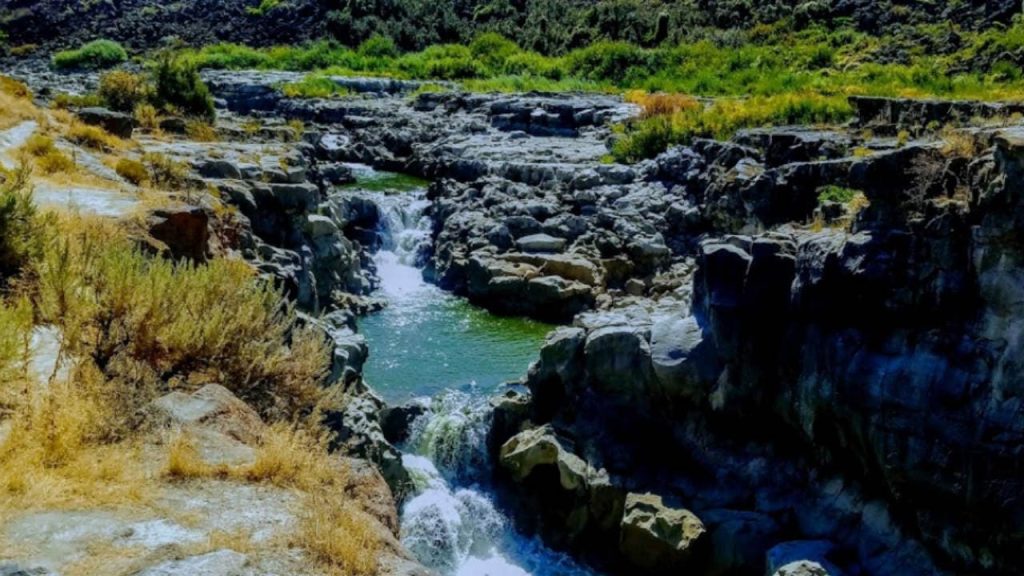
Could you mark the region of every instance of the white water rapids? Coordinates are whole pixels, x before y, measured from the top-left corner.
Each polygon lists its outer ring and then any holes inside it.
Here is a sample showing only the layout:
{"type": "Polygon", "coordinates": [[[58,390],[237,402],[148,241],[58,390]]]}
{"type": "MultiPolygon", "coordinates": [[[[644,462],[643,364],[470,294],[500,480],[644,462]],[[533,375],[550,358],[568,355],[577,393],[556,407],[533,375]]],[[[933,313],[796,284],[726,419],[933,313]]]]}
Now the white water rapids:
{"type": "Polygon", "coordinates": [[[374,194],[374,199],[386,217],[383,248],[375,257],[383,295],[388,301],[388,309],[360,325],[368,339],[377,371],[370,370],[370,383],[389,399],[417,396],[431,408],[413,424],[410,438],[404,446],[403,462],[414,480],[415,492],[407,501],[401,513],[402,541],[421,563],[444,576],[593,576],[592,572],[576,564],[570,557],[546,549],[538,540],[517,534],[507,518],[497,509],[486,488],[491,474],[485,445],[490,408],[487,397],[497,389],[482,373],[503,361],[500,353],[485,346],[506,351],[512,376],[524,373],[527,366],[511,362],[534,354],[547,327],[528,325],[529,340],[516,349],[508,336],[507,324],[487,324],[500,321],[423,281],[421,271],[414,266],[418,247],[429,239],[430,223],[423,213],[428,204],[421,189],[394,195],[374,194]],[[438,378],[452,378],[442,386],[416,380],[425,365],[441,369],[438,378]],[[422,356],[424,347],[438,348],[436,356],[422,356]],[[402,366],[412,354],[420,366],[402,366]],[[500,332],[494,341],[487,340],[489,332],[500,332]],[[485,356],[467,360],[466,355],[485,356]],[[412,385],[398,380],[413,380],[412,385]]]}

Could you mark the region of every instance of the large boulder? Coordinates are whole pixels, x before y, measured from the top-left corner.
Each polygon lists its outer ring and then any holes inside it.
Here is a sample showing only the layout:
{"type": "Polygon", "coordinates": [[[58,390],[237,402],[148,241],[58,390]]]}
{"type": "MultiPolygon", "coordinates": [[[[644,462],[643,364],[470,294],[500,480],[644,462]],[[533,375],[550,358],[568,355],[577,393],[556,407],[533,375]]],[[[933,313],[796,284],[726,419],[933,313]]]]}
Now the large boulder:
{"type": "Polygon", "coordinates": [[[500,447],[499,464],[503,470],[528,493],[531,511],[528,515],[541,518],[545,536],[559,544],[577,546],[605,541],[615,534],[622,515],[623,492],[611,483],[606,472],[596,470],[567,447],[568,441],[560,436],[551,425],[520,432],[500,447]]]}
{"type": "Polygon", "coordinates": [[[600,327],[589,333],[584,346],[585,364],[590,387],[597,392],[620,403],[631,404],[635,401],[646,399],[652,377],[651,355],[648,329],[633,325],[620,324],[600,327]]]}
{"type": "Polygon", "coordinates": [[[79,119],[86,124],[98,126],[102,128],[106,131],[120,138],[129,139],[132,135],[134,127],[134,120],[130,115],[98,107],[91,107],[78,110],[76,114],[79,119]]]}
{"type": "Polygon", "coordinates": [[[825,540],[787,541],[776,545],[766,552],[766,573],[775,576],[841,576],[842,572],[828,559],[835,550],[835,544],[825,540]]]}
{"type": "Polygon", "coordinates": [[[156,209],[150,212],[146,219],[148,235],[164,246],[168,255],[178,260],[185,259],[204,263],[210,255],[210,240],[211,236],[209,228],[210,218],[203,208],[192,206],[156,209]]]}
{"type": "Polygon", "coordinates": [[[265,429],[263,421],[255,411],[224,387],[210,384],[191,394],[178,391],[170,393],[154,401],[151,406],[152,420],[161,428],[168,429],[185,438],[193,445],[200,460],[210,466],[238,466],[252,463],[256,456],[254,449],[265,429]]]}
{"type": "Polygon", "coordinates": [[[688,510],[671,508],[665,505],[659,495],[630,493],[626,498],[619,547],[624,557],[635,566],[643,570],[661,574],[676,573],[694,558],[696,549],[706,531],[700,519],[688,510]]]}
{"type": "Polygon", "coordinates": [[[216,384],[209,384],[191,394],[178,391],[172,392],[154,401],[152,405],[153,413],[159,422],[178,428],[201,427],[217,431],[246,444],[256,444],[266,427],[259,415],[249,406],[224,387],[216,384]]]}

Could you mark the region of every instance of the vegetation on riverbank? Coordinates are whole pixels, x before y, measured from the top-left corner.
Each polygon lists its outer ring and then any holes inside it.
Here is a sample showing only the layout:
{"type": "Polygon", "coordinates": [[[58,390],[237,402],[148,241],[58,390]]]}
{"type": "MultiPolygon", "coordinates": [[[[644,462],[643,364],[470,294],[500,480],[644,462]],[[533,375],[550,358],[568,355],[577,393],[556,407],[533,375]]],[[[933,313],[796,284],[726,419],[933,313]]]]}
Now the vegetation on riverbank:
{"type": "MultiPolygon", "coordinates": [[[[484,33],[467,45],[436,45],[419,52],[401,53],[391,39],[375,36],[354,49],[324,41],[302,46],[282,46],[260,49],[232,44],[218,44],[183,51],[180,57],[197,68],[236,69],[279,69],[311,72],[308,79],[285,88],[290,95],[300,97],[337,96],[328,75],[372,75],[457,82],[472,91],[569,91],[630,92],[645,109],[644,117],[623,127],[611,153],[616,160],[630,162],[657,154],[671,144],[686,143],[697,137],[727,138],[740,128],[765,125],[841,123],[853,115],[845,98],[855,95],[1001,100],[1024,96],[1024,76],[1002,56],[1024,47],[1024,23],[1018,22],[1005,31],[962,32],[958,51],[938,55],[928,52],[928,41],[895,62],[884,61],[894,39],[869,35],[851,28],[808,27],[800,30],[768,25],[756,27],[729,41],[707,40],[649,48],[621,42],[600,41],[555,57],[525,50],[512,41],[495,33],[484,33]],[[698,103],[679,110],[652,110],[649,94],[681,94],[716,99],[711,105],[698,103]]],[[[915,32],[935,43],[949,28],[922,24],[915,32]]]]}
{"type": "MultiPolygon", "coordinates": [[[[645,117],[620,128],[611,156],[626,163],[656,154],[670,145],[702,137],[727,138],[739,128],[788,123],[816,124],[844,122],[852,113],[845,97],[856,95],[1002,100],[1024,96],[1024,77],[1013,55],[1024,49],[1024,21],[1015,20],[1011,26],[972,30],[919,22],[893,36],[870,34],[843,20],[818,24],[782,19],[727,33],[649,41],[638,37],[629,42],[596,39],[577,48],[545,53],[525,49],[511,39],[494,32],[481,33],[466,44],[434,44],[419,51],[403,52],[406,41],[377,33],[353,48],[327,39],[306,44],[259,48],[227,43],[180,49],[172,59],[164,53],[154,66],[155,89],[138,92],[130,83],[119,83],[120,92],[100,89],[104,102],[122,109],[126,102],[145,102],[206,116],[212,114],[211,100],[191,71],[203,69],[265,69],[309,72],[307,78],[281,86],[288,97],[344,97],[348,93],[329,77],[361,75],[454,82],[471,91],[574,91],[684,94],[695,97],[716,99],[712,105],[698,104],[682,110],[658,111],[641,102],[645,117]]],[[[429,85],[428,90],[445,89],[443,85],[429,85]]],[[[273,13],[277,6],[267,5],[267,12],[273,13]]]]}
{"type": "Polygon", "coordinates": [[[306,45],[257,48],[225,43],[184,50],[182,56],[198,68],[290,70],[477,82],[478,87],[487,86],[480,81],[506,82],[515,77],[521,86],[548,89],[573,88],[604,90],[640,89],[650,92],[677,92],[700,96],[767,96],[805,91],[826,94],[851,94],[1006,99],[1024,94],[1022,74],[1009,57],[1024,46],[1024,24],[1017,23],[1007,29],[960,33],[958,50],[945,54],[930,53],[926,47],[951,30],[944,26],[921,26],[915,30],[928,41],[892,60],[888,56],[893,40],[846,28],[813,27],[797,31],[777,26],[759,26],[727,41],[702,40],[647,49],[630,43],[600,41],[555,57],[527,50],[495,33],[482,34],[467,45],[438,44],[417,52],[400,53],[394,43],[383,37],[374,37],[354,49],[324,40],[306,45]]]}
{"type": "Polygon", "coordinates": [[[117,42],[105,39],[98,39],[87,43],[76,49],[61,51],[53,55],[53,66],[59,69],[80,69],[93,70],[107,68],[127,61],[128,57],[127,51],[117,42]]]}
{"type": "MultiPolygon", "coordinates": [[[[40,159],[59,154],[75,169],[75,162],[55,146],[52,135],[79,136],[81,146],[106,148],[110,134],[85,129],[60,111],[40,112],[18,86],[0,77],[0,91],[18,105],[0,112],[0,121],[26,113],[40,124],[25,146],[22,169],[0,169],[0,517],[9,520],[42,512],[131,510],[167,517],[158,500],[169,485],[205,480],[264,485],[298,493],[306,504],[296,512],[296,534],[286,541],[262,543],[260,547],[303,548],[313,569],[329,574],[373,574],[383,546],[376,519],[367,519],[356,478],[349,476],[346,461],[328,452],[330,433],[322,421],[323,410],[340,408],[339,389],[324,385],[331,356],[323,335],[303,326],[281,292],[241,260],[215,256],[205,263],[177,262],[148,253],[143,229],[133,220],[116,221],[74,214],[60,215],[35,208],[32,190],[42,173],[40,159]],[[213,468],[205,465],[198,451],[187,467],[179,441],[166,437],[152,401],[173,391],[191,392],[206,384],[220,384],[257,411],[268,426],[251,445],[255,457],[249,463],[213,468]],[[336,526],[325,532],[324,517],[336,526]],[[324,551],[341,554],[330,559],[324,551]],[[165,458],[168,470],[158,469],[165,458]]],[[[138,572],[109,566],[129,560],[134,549],[112,546],[89,555],[111,575],[138,572]]],[[[180,548],[179,552],[200,554],[221,547],[249,553],[250,537],[180,548]]],[[[16,559],[25,551],[11,549],[0,537],[0,559],[16,559]]],[[[139,166],[148,180],[158,179],[153,160],[139,166]]],[[[97,573],[84,568],[67,574],[97,573]]]]}

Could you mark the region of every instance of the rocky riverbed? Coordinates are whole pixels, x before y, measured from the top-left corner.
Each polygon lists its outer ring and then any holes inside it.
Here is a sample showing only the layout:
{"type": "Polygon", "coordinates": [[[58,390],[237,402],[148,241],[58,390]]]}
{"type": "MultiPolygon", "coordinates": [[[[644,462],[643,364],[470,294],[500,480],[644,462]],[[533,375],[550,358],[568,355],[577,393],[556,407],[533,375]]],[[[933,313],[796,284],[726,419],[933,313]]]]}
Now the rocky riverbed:
{"type": "MultiPolygon", "coordinates": [[[[279,73],[217,73],[205,76],[222,110],[218,142],[140,138],[142,146],[188,163],[194,180],[234,209],[226,217],[200,198],[194,207],[150,216],[150,230],[172,256],[200,259],[211,250],[233,250],[278,282],[335,345],[333,377],[346,383],[351,400],[343,414],[332,415],[341,450],[376,463],[400,503],[424,492],[424,468],[397,449],[438,416],[421,401],[390,407],[372,391],[389,384],[362,378],[367,357],[383,349],[360,332],[355,318],[387,304],[379,255],[394,248],[393,202],[359,176],[363,165],[428,179],[422,194],[397,204],[424,222],[402,255],[426,280],[490,312],[559,323],[519,381],[475,393],[495,396],[483,413],[484,427],[469,427],[455,449],[485,448],[477,479],[520,534],[533,535],[603,574],[1014,574],[1024,562],[1020,335],[1024,311],[1021,218],[1024,128],[951,126],[973,152],[965,157],[924,126],[936,119],[1003,116],[1007,111],[989,104],[853,99],[860,118],[852,126],[767,128],[742,132],[728,142],[701,140],[629,167],[605,162],[611,125],[639,112],[614,96],[416,93],[416,83],[342,80],[354,96],[332,100],[289,100],[278,91],[279,73]],[[864,209],[818,200],[830,185],[863,193],[864,209]],[[297,140],[287,136],[286,120],[302,120],[305,128],[297,140]]],[[[56,86],[54,77],[26,74],[35,87],[56,86]]],[[[422,541],[404,540],[426,565],[422,541]]],[[[448,556],[431,567],[456,573],[448,556]]],[[[88,86],[88,76],[60,81],[88,86]]]]}

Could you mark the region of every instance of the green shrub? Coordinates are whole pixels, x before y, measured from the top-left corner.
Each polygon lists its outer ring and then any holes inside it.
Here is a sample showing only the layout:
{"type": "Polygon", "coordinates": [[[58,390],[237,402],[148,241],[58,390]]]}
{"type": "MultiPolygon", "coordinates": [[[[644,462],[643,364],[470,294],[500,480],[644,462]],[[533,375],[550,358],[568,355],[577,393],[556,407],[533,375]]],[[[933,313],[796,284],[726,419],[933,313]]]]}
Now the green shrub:
{"type": "Polygon", "coordinates": [[[631,44],[620,42],[598,42],[587,47],[574,51],[567,56],[569,68],[582,77],[593,80],[610,82],[619,85],[625,85],[626,78],[651,74],[652,57],[649,52],[631,44]]]}
{"type": "Polygon", "coordinates": [[[329,357],[323,341],[310,332],[296,329],[294,311],[282,305],[283,295],[268,283],[258,279],[250,266],[241,260],[215,259],[206,264],[177,264],[163,258],[149,258],[119,233],[83,221],[48,245],[40,266],[38,305],[40,320],[60,327],[64,334],[90,335],[68,340],[69,354],[91,360],[108,375],[119,379],[130,391],[135,380],[149,375],[163,386],[177,382],[220,382],[272,420],[289,419],[309,412],[325,393],[321,385],[329,357]]]}
{"type": "Polygon", "coordinates": [[[16,403],[13,397],[18,391],[8,389],[11,384],[17,382],[26,376],[25,371],[29,346],[31,340],[32,318],[32,308],[24,301],[12,306],[0,301],[0,414],[8,411],[16,403]]]}
{"type": "Polygon", "coordinates": [[[859,193],[857,190],[839,186],[830,185],[822,188],[819,192],[818,199],[819,203],[833,202],[843,204],[847,204],[853,201],[859,193]]]}
{"type": "Polygon", "coordinates": [[[138,105],[145,102],[149,96],[149,90],[146,80],[143,76],[129,72],[117,70],[106,73],[100,76],[99,86],[97,94],[110,109],[131,114],[138,105]]]}
{"type": "Polygon", "coordinates": [[[612,153],[616,160],[623,162],[634,162],[654,156],[674,144],[688,144],[695,138],[729,139],[738,130],[751,127],[796,124],[833,124],[848,120],[854,112],[844,96],[825,96],[813,93],[794,93],[774,96],[739,99],[722,99],[706,106],[688,107],[669,114],[658,114],[638,120],[624,127],[625,135],[614,143],[612,153]]]}
{"type": "Polygon", "coordinates": [[[478,35],[469,46],[472,55],[486,66],[494,70],[499,70],[503,69],[507,59],[519,52],[520,48],[512,41],[497,33],[489,32],[478,35]]]}
{"type": "Polygon", "coordinates": [[[14,171],[3,170],[0,174],[0,282],[19,273],[34,259],[41,255],[45,238],[46,223],[37,213],[32,197],[32,192],[28,182],[29,171],[24,168],[14,171]]]}
{"type": "Polygon", "coordinates": [[[268,67],[269,55],[264,51],[242,45],[230,43],[220,43],[206,46],[197,52],[185,52],[182,57],[187,59],[196,68],[203,69],[207,68],[216,69],[247,69],[268,67]]]}
{"type": "Polygon", "coordinates": [[[342,96],[350,94],[348,90],[329,77],[321,75],[309,75],[297,82],[284,84],[281,89],[285,96],[291,98],[329,98],[342,96]]]}
{"type": "Polygon", "coordinates": [[[201,117],[212,120],[215,116],[215,109],[213,99],[207,87],[202,81],[194,65],[185,60],[165,54],[158,60],[152,72],[154,89],[153,100],[156,105],[165,109],[173,109],[185,115],[201,117]]]}
{"type": "Polygon", "coordinates": [[[99,39],[90,42],[77,49],[58,52],[53,57],[52,61],[54,66],[59,69],[89,69],[94,70],[108,68],[124,62],[129,58],[126,51],[119,43],[104,39],[99,39]]]}
{"type": "Polygon", "coordinates": [[[511,75],[525,75],[541,77],[551,80],[561,80],[569,75],[560,59],[548,58],[532,52],[520,52],[509,56],[504,61],[503,68],[505,73],[511,75]]]}
{"type": "Polygon", "coordinates": [[[363,56],[371,58],[393,58],[399,56],[399,51],[395,43],[390,37],[378,34],[371,37],[359,45],[358,49],[358,53],[363,56]]]}
{"type": "Polygon", "coordinates": [[[248,14],[256,16],[263,16],[281,4],[281,0],[261,0],[260,5],[253,7],[248,7],[246,10],[248,14]]]}

